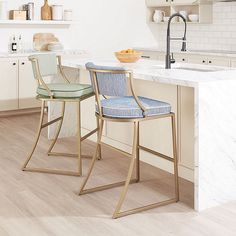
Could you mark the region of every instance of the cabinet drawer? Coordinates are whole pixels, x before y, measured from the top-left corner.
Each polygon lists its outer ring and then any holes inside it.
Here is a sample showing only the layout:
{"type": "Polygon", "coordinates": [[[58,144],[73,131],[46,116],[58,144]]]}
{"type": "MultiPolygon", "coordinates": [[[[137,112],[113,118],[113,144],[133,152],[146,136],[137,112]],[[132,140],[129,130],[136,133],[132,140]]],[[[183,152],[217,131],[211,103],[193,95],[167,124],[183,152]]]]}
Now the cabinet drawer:
{"type": "Polygon", "coordinates": [[[193,55],[189,55],[188,60],[189,63],[198,64],[206,64],[207,66],[208,60],[206,57],[202,56],[193,55]]]}
{"type": "Polygon", "coordinates": [[[208,65],[221,66],[226,67],[230,67],[230,59],[227,59],[219,57],[208,57],[208,65]]]}
{"type": "Polygon", "coordinates": [[[182,55],[174,55],[174,58],[177,63],[187,63],[188,61],[188,57],[184,55],[180,56],[182,55]]]}
{"type": "Polygon", "coordinates": [[[151,52],[143,51],[143,53],[141,57],[143,59],[148,59],[157,60],[158,58],[158,54],[154,52],[151,52]]]}

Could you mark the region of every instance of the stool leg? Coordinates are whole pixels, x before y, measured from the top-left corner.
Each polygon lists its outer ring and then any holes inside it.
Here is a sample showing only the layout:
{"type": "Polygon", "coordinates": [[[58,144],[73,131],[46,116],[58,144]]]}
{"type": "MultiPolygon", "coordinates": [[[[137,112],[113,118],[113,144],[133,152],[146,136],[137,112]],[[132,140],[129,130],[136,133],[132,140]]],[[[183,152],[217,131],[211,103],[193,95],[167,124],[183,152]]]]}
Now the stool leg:
{"type": "Polygon", "coordinates": [[[31,152],[29,156],[25,162],[22,168],[23,172],[24,171],[32,157],[35,150],[37,146],[40,136],[42,129],[44,114],[45,105],[45,101],[42,101],[41,106],[41,111],[39,125],[37,133],[36,139],[31,152]]]}
{"type": "Polygon", "coordinates": [[[119,214],[123,203],[127,193],[128,189],[128,187],[130,183],[132,176],[132,175],[134,168],[137,156],[137,152],[138,136],[138,126],[139,126],[138,122],[134,122],[134,129],[133,146],[132,155],[128,172],[126,180],[125,185],[123,188],[122,193],[121,191],[120,197],[112,218],[114,219],[119,217],[119,214]]]}
{"type": "Polygon", "coordinates": [[[77,123],[78,129],[77,136],[78,158],[78,172],[79,172],[81,176],[82,174],[82,165],[81,150],[81,104],[79,100],[77,107],[77,113],[78,111],[77,118],[77,123]]]}
{"type": "Polygon", "coordinates": [[[104,120],[101,119],[100,121],[98,133],[98,141],[96,145],[95,153],[94,154],[89,168],[88,173],[81,186],[79,193],[79,195],[82,195],[85,187],[90,176],[94,167],[95,162],[97,158],[99,149],[99,144],[101,143],[103,128],[104,124],[104,120]]]}
{"type": "Polygon", "coordinates": [[[61,116],[62,118],[59,123],[56,135],[48,150],[48,155],[50,154],[56,143],[58,139],[60,133],[64,118],[65,110],[65,102],[62,102],[62,109],[61,116]]]}
{"type": "Polygon", "coordinates": [[[172,128],[172,134],[173,146],[173,150],[174,166],[174,170],[175,186],[175,192],[176,202],[180,201],[179,200],[179,185],[178,168],[178,156],[177,151],[176,134],[176,127],[175,114],[172,114],[171,118],[172,128]]]}
{"type": "MultiPolygon", "coordinates": [[[[98,157],[97,155],[98,160],[101,160],[102,159],[101,148],[101,144],[99,144],[98,151],[98,157]]],[[[97,128],[99,131],[99,119],[100,118],[96,117],[97,124],[97,128]]],[[[98,142],[99,138],[99,133],[97,130],[97,143],[100,143],[98,142]]]]}
{"type": "Polygon", "coordinates": [[[139,182],[140,180],[140,151],[139,147],[140,137],[140,124],[141,123],[137,122],[137,139],[136,154],[136,182],[139,182]]]}

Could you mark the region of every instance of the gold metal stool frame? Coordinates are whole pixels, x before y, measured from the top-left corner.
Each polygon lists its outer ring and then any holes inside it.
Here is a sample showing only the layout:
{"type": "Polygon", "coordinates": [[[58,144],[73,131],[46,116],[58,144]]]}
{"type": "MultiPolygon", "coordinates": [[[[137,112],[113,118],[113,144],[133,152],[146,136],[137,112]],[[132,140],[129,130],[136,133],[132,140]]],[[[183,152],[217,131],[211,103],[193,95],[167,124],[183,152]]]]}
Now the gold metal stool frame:
{"type": "MultiPolygon", "coordinates": [[[[82,176],[82,169],[81,146],[81,142],[97,132],[98,132],[98,126],[99,122],[97,118],[97,128],[82,137],[81,136],[81,101],[85,100],[95,95],[92,93],[88,94],[78,98],[54,98],[52,92],[45,83],[40,73],[39,64],[37,59],[30,59],[35,67],[36,71],[36,74],[38,85],[43,85],[47,91],[50,97],[37,96],[36,98],[41,101],[41,111],[39,125],[37,133],[36,139],[31,152],[24,164],[22,168],[22,171],[36,172],[52,174],[56,174],[74,176],[82,176]],[[78,171],[55,170],[53,169],[39,168],[27,167],[34,153],[40,138],[41,131],[45,128],[57,122],[59,123],[55,137],[50,146],[47,152],[47,156],[59,156],[74,157],[78,158],[78,171]],[[54,152],[52,151],[58,139],[64,119],[66,102],[72,102],[77,103],[77,117],[78,115],[77,122],[78,130],[77,135],[78,143],[77,141],[78,147],[78,154],[62,153],[54,152]],[[44,114],[46,106],[45,107],[46,102],[62,102],[62,109],[61,116],[47,123],[43,124],[44,118],[44,114]]],[[[57,56],[58,64],[59,71],[66,83],[70,83],[64,72],[62,68],[61,60],[61,56],[57,56]]],[[[99,146],[99,153],[97,157],[99,159],[101,159],[101,146],[99,146]]]]}
{"type": "Polygon", "coordinates": [[[95,114],[99,121],[98,140],[96,147],[96,150],[93,156],[91,164],[87,175],[83,182],[79,192],[79,195],[90,193],[107,189],[119,186],[124,185],[123,189],[120,195],[118,203],[112,217],[114,219],[118,218],[139,212],[151,209],[179,201],[179,191],[178,168],[177,146],[176,137],[176,131],[175,114],[171,113],[162,115],[152,116],[134,119],[114,118],[106,117],[102,115],[102,110],[98,85],[97,81],[97,77],[96,73],[127,74],[132,95],[143,112],[144,115],[146,110],[140,102],[139,98],[135,94],[133,83],[133,75],[132,71],[127,71],[101,70],[89,69],[94,84],[95,90],[96,101],[98,106],[98,113],[95,114]],[[140,150],[145,151],[169,161],[174,163],[174,171],[175,197],[168,200],[163,201],[151,204],[122,212],[121,209],[127,193],[129,184],[132,183],[136,183],[140,181],[140,150]],[[125,181],[106,185],[96,187],[88,189],[84,189],[92,172],[96,159],[98,153],[101,145],[105,146],[119,152],[130,158],[131,158],[128,172],[127,177],[125,181]],[[139,141],[139,137],[140,133],[139,124],[141,121],[145,121],[157,119],[161,119],[162,118],[171,118],[172,133],[173,153],[173,158],[140,145],[139,141]],[[102,142],[102,136],[104,121],[119,122],[133,122],[134,126],[133,145],[132,152],[131,154],[102,142]],[[132,176],[135,166],[136,168],[136,178],[132,180],[132,176]]]}

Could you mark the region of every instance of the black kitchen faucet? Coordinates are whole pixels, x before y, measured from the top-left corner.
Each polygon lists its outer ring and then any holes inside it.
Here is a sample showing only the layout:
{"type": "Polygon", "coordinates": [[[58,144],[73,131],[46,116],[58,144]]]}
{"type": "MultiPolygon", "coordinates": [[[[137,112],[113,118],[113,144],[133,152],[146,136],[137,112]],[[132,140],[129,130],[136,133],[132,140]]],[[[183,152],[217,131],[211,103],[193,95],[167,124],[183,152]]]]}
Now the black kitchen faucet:
{"type": "Polygon", "coordinates": [[[170,41],[173,40],[182,40],[182,47],[181,51],[186,51],[186,33],[187,27],[186,20],[181,14],[177,13],[176,13],[172,15],[171,16],[168,22],[167,35],[167,40],[166,57],[166,64],[165,68],[167,69],[171,69],[171,64],[174,63],[175,63],[175,59],[173,57],[173,53],[171,57],[170,48],[170,41]],[[171,38],[170,35],[170,27],[172,19],[176,17],[179,17],[183,19],[185,26],[184,34],[183,38],[171,38]]]}

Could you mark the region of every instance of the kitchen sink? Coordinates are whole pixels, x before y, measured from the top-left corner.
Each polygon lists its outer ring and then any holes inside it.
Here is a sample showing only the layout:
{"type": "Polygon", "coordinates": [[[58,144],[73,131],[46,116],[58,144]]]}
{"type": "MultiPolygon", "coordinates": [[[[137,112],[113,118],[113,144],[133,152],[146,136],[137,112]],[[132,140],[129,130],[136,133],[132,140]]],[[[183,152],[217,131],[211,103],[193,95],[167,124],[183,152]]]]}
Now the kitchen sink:
{"type": "MultiPolygon", "coordinates": [[[[197,65],[195,66],[184,66],[176,64],[171,66],[173,67],[169,70],[173,69],[184,70],[190,71],[205,72],[212,72],[226,70],[225,68],[216,67],[208,66],[203,66],[205,67],[197,65]]],[[[165,66],[163,65],[154,65],[153,68],[158,69],[165,69],[165,66]]]]}

